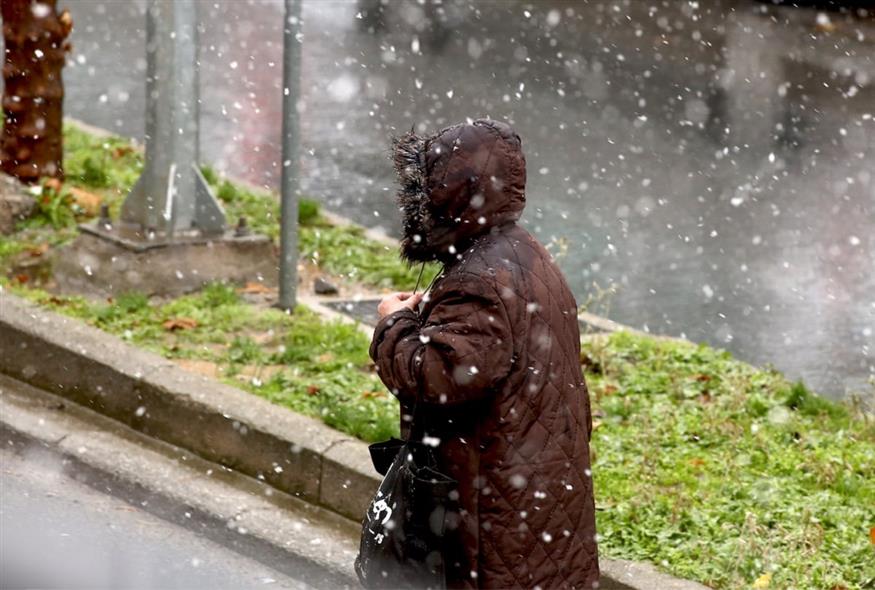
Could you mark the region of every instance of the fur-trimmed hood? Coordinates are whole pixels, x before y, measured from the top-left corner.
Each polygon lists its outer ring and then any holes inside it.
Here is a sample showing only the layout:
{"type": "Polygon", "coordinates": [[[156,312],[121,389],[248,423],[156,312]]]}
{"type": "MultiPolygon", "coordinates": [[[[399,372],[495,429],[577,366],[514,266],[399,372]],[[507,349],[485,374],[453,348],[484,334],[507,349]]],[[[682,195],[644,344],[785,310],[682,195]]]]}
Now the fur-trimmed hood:
{"type": "Polygon", "coordinates": [[[525,205],[526,168],[520,138],[508,124],[482,118],[473,122],[449,127],[427,138],[411,132],[393,140],[394,167],[401,187],[397,197],[403,220],[402,256],[411,262],[438,260],[450,261],[466,249],[474,239],[493,228],[519,219],[525,205]]]}

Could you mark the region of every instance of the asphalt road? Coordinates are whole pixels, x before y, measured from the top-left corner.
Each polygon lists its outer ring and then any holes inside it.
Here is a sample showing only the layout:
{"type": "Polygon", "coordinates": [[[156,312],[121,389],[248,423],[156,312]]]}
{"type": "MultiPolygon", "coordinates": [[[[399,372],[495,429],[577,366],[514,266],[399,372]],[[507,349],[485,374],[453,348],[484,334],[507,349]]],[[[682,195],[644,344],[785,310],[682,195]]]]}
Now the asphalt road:
{"type": "Polygon", "coordinates": [[[18,456],[7,450],[0,450],[0,587],[7,589],[19,588],[162,589],[273,588],[308,589],[307,585],[200,537],[191,531],[158,518],[141,509],[78,482],[62,473],[56,459],[43,455],[18,456]]]}

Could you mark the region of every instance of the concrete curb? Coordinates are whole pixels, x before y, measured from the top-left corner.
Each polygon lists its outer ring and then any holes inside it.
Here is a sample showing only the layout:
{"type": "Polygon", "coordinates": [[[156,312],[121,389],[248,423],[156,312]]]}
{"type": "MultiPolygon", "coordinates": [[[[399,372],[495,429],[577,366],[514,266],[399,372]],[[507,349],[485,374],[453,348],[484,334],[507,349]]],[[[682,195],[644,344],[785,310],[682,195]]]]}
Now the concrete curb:
{"type": "MultiPolygon", "coordinates": [[[[315,420],[297,414],[235,388],[187,372],[171,362],[78,321],[50,312],[12,295],[0,291],[0,372],[34,387],[62,397],[115,420],[139,432],[255,478],[282,491],[358,522],[381,479],[372,468],[366,444],[336,431],[315,420]]],[[[605,590],[704,590],[704,586],[661,574],[648,564],[601,559],[605,590]]]]}
{"type": "Polygon", "coordinates": [[[142,433],[188,450],[204,458],[265,481],[274,487],[358,521],[379,481],[371,467],[366,444],[334,430],[317,421],[283,409],[251,394],[188,372],[161,357],[129,345],[114,336],[44,309],[4,292],[0,296],[0,372],[38,388],[63,397],[116,420],[142,433]],[[335,482],[346,484],[338,490],[335,482]]]}
{"type": "Polygon", "coordinates": [[[346,324],[354,325],[369,339],[373,338],[374,327],[329,307],[325,303],[333,301],[343,301],[345,298],[330,296],[323,296],[304,294],[298,294],[298,302],[314,312],[327,321],[337,321],[346,324]]]}

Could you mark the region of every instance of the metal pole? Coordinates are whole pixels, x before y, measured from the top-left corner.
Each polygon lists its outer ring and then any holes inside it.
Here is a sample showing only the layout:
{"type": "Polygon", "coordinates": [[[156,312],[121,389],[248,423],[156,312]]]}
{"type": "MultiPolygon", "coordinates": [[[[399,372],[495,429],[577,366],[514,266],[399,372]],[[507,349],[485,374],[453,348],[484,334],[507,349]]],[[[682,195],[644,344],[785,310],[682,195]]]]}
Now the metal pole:
{"type": "Polygon", "coordinates": [[[147,73],[146,86],[146,144],[144,169],[123,204],[121,214],[122,225],[140,234],[156,232],[168,241],[194,232],[206,236],[222,235],[225,228],[225,213],[199,170],[198,3],[194,0],[148,0],[146,30],[147,73]]]}
{"type": "Polygon", "coordinates": [[[279,281],[279,307],[285,310],[292,310],[296,302],[298,246],[298,199],[299,175],[298,149],[299,131],[299,117],[297,109],[297,102],[300,95],[301,31],[301,0],[285,0],[283,86],[282,163],[281,190],[281,230],[280,239],[281,251],[279,281]]]}

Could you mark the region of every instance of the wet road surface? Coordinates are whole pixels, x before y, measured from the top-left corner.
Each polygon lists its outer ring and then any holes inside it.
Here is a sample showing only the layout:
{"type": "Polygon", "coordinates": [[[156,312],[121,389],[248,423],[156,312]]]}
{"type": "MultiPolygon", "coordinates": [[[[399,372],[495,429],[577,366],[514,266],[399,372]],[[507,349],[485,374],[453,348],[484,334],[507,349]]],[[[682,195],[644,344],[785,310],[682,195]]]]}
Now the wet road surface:
{"type": "Polygon", "coordinates": [[[20,456],[0,449],[0,588],[91,588],[160,589],[281,588],[306,590],[310,587],[198,536],[193,532],[160,519],[139,508],[79,483],[65,475],[42,454],[39,459],[20,456]]]}

